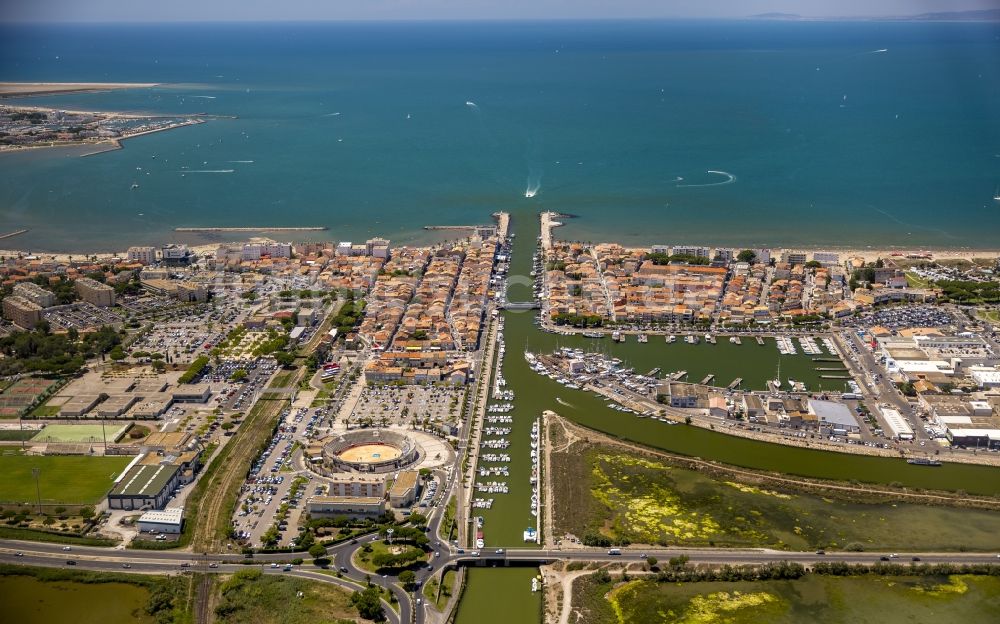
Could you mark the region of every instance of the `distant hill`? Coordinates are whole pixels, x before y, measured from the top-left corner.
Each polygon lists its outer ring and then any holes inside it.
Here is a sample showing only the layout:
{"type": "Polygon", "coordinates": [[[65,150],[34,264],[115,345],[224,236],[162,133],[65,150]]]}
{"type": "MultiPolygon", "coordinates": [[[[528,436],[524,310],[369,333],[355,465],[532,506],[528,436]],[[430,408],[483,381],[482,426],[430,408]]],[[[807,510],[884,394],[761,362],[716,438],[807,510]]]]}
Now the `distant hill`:
{"type": "Polygon", "coordinates": [[[754,19],[788,20],[797,20],[802,19],[802,15],[788,13],[774,12],[767,13],[757,14],[750,17],[754,19]]]}
{"type": "Polygon", "coordinates": [[[1000,9],[991,9],[989,10],[978,10],[943,12],[931,12],[914,15],[895,15],[862,17],[858,16],[841,16],[809,17],[791,13],[771,12],[752,15],[748,19],[799,21],[823,21],[827,20],[834,21],[956,21],[979,22],[991,22],[1000,21],[1000,9]]]}
{"type": "Polygon", "coordinates": [[[990,10],[956,11],[952,12],[934,12],[919,14],[906,19],[917,21],[1000,21],[1000,9],[992,9],[990,10]]]}

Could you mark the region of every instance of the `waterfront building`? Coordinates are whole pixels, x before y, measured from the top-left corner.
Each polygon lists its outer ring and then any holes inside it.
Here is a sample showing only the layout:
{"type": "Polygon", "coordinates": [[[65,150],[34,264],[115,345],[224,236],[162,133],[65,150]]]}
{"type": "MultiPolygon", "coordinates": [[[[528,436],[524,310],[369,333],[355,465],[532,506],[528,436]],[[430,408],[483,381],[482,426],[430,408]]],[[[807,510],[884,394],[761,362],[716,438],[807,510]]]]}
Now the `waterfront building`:
{"type": "Polygon", "coordinates": [[[824,265],[839,265],[840,262],[839,253],[831,252],[818,251],[813,253],[813,260],[824,265]]]}
{"type": "Polygon", "coordinates": [[[844,404],[839,402],[809,399],[808,404],[808,411],[816,416],[817,424],[821,429],[828,429],[833,435],[846,435],[860,432],[860,425],[851,409],[844,404]]]}
{"type": "Polygon", "coordinates": [[[781,255],[781,262],[787,264],[792,265],[799,264],[804,265],[807,261],[807,253],[798,251],[784,250],[781,255]]]}
{"type": "Polygon", "coordinates": [[[154,247],[150,246],[132,246],[127,251],[127,259],[131,262],[137,262],[146,265],[154,264],[156,261],[156,251],[154,247]]]}
{"type": "Polygon", "coordinates": [[[264,257],[277,258],[291,258],[291,243],[259,242],[261,243],[247,243],[242,245],[241,252],[241,261],[257,261],[264,257]]]}
{"type": "Polygon", "coordinates": [[[16,325],[24,329],[33,329],[42,319],[42,313],[43,307],[24,297],[16,295],[3,298],[3,311],[4,317],[11,321],[16,325]]]}
{"type": "Polygon", "coordinates": [[[389,257],[389,250],[390,240],[377,237],[366,241],[366,255],[386,259],[389,257]]]}
{"type": "Polygon", "coordinates": [[[99,307],[111,307],[115,305],[115,289],[90,278],[84,277],[76,280],[74,284],[77,293],[83,301],[99,307]]]}
{"type": "Polygon", "coordinates": [[[171,244],[161,247],[161,259],[164,264],[174,266],[180,266],[189,264],[193,260],[194,255],[186,245],[182,244],[171,244]]]}
{"type": "Polygon", "coordinates": [[[710,250],[708,247],[687,245],[678,245],[672,247],[672,255],[676,255],[693,256],[703,258],[710,258],[710,250]]]}

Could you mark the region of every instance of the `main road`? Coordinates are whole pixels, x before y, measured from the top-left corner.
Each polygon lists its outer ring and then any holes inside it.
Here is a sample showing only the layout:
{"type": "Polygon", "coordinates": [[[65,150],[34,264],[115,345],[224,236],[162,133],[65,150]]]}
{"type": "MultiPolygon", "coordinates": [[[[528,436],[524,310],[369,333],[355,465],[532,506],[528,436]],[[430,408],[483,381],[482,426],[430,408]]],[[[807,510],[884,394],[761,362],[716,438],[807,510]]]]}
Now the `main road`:
{"type": "MultiPolygon", "coordinates": [[[[181,552],[111,550],[97,547],[67,546],[59,544],[0,539],[0,563],[147,574],[174,574],[189,572],[230,574],[259,564],[265,574],[283,575],[334,584],[349,590],[363,589],[370,574],[355,566],[352,559],[354,551],[377,536],[370,535],[329,547],[327,551],[333,567],[327,570],[283,564],[295,558],[308,557],[307,553],[259,554],[250,559],[238,554],[202,554],[181,552]],[[343,577],[334,576],[338,570],[343,577]]],[[[533,565],[555,561],[638,562],[651,555],[664,562],[673,557],[686,556],[691,564],[709,564],[756,565],[779,562],[792,562],[807,566],[820,562],[840,562],[870,565],[882,561],[963,564],[1000,563],[1000,555],[995,553],[859,552],[835,552],[827,553],[757,549],[716,549],[687,548],[625,549],[620,552],[602,549],[492,549],[477,553],[458,549],[445,542],[434,542],[436,556],[418,571],[417,578],[421,585],[433,574],[448,566],[488,566],[533,565]]],[[[395,595],[398,612],[387,605],[386,613],[390,621],[396,624],[425,621],[423,608],[414,609],[411,596],[398,585],[394,577],[371,574],[370,581],[395,595]]]]}

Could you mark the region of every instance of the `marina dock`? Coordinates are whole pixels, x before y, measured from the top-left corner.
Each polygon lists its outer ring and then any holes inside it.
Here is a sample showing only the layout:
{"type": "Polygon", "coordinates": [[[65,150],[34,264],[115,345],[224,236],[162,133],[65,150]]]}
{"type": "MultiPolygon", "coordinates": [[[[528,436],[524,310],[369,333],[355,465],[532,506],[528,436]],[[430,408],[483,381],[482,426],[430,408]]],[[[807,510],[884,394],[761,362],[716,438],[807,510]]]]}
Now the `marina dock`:
{"type": "Polygon", "coordinates": [[[730,383],[727,387],[728,390],[733,390],[739,387],[740,384],[742,383],[743,379],[742,377],[737,377],[734,381],[730,383]]]}
{"type": "Polygon", "coordinates": [[[756,340],[758,345],[760,346],[764,346],[766,344],[765,343],[762,337],[758,336],[757,335],[756,340]]]}
{"type": "Polygon", "coordinates": [[[707,385],[715,378],[715,374],[709,374],[700,381],[700,385],[707,385]]]}
{"type": "Polygon", "coordinates": [[[684,370],[678,371],[674,373],[670,376],[670,381],[677,381],[687,376],[688,372],[689,371],[684,370]]]}

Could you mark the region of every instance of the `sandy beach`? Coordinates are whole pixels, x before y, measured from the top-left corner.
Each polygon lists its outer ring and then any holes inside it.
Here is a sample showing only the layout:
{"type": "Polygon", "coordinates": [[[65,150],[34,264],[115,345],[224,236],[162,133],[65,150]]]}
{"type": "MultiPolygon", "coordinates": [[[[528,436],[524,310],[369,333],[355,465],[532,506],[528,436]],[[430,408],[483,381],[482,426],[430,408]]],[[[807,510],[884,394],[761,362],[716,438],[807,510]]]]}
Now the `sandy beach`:
{"type": "Polygon", "coordinates": [[[154,87],[160,83],[35,83],[13,82],[0,82],[0,98],[9,97],[25,97],[41,95],[51,95],[74,92],[91,92],[154,87]]]}

